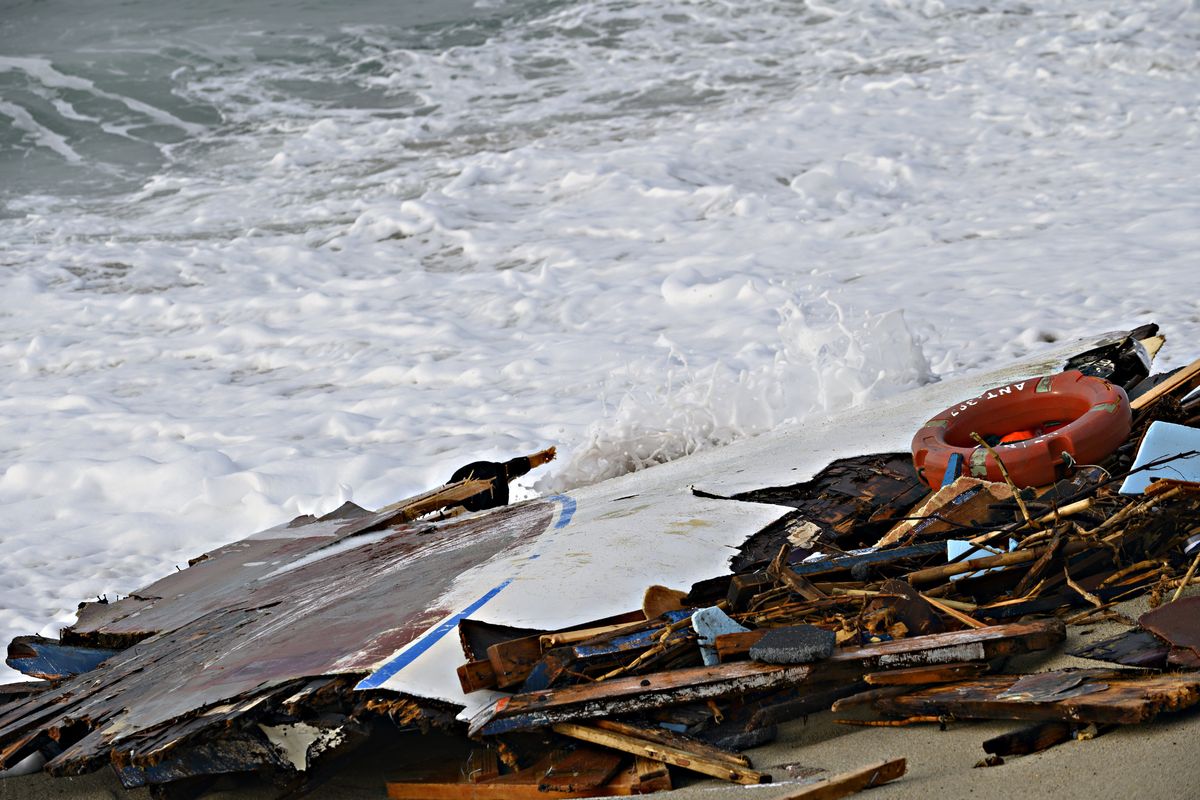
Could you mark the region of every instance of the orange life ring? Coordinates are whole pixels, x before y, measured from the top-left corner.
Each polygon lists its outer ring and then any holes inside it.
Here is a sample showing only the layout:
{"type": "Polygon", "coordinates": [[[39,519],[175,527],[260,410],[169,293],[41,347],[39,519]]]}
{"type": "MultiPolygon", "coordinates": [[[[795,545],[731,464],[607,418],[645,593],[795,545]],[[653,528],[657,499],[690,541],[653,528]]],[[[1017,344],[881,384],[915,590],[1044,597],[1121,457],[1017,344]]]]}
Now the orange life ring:
{"type": "Polygon", "coordinates": [[[911,442],[914,464],[923,482],[935,489],[940,486],[952,454],[961,454],[965,465],[965,474],[994,481],[1004,480],[994,456],[972,439],[971,434],[1002,437],[1015,431],[1048,431],[1030,438],[993,446],[1015,484],[1022,487],[1047,485],[1060,478],[1072,463],[1095,463],[1109,455],[1126,440],[1131,430],[1132,414],[1125,390],[1102,379],[1071,371],[1025,380],[994,389],[944,410],[919,429],[911,442]]]}

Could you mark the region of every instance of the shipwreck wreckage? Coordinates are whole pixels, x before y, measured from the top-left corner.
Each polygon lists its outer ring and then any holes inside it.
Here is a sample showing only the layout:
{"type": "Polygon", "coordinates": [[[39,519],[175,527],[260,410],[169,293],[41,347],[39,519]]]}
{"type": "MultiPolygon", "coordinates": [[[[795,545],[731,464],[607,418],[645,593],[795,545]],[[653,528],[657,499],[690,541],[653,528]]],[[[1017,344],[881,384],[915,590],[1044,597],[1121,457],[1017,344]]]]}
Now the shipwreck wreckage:
{"type": "MultiPolygon", "coordinates": [[[[34,760],[58,777],[112,767],[126,787],[148,786],[160,797],[194,796],[221,774],[253,773],[299,795],[312,789],[347,754],[394,731],[448,732],[460,737],[466,755],[433,759],[399,746],[390,756],[403,779],[387,783],[390,797],[489,798],[611,796],[667,789],[680,768],[746,785],[771,780],[739,751],[772,739],[777,723],[831,707],[849,722],[890,725],[1006,718],[1034,724],[990,743],[994,759],[1050,746],[1086,725],[1132,724],[1200,702],[1200,620],[1186,587],[1200,582],[1200,457],[1200,402],[1187,396],[1200,382],[1200,361],[1168,375],[1151,375],[1151,359],[1163,340],[1148,326],[1076,342],[1005,369],[930,385],[883,402],[567,493],[461,515],[445,511],[500,492],[504,469],[475,474],[373,513],[350,503],[321,518],[302,517],[199,556],[182,569],[116,602],[87,602],[57,640],[21,636],[9,645],[7,664],[39,680],[0,688],[0,768],[34,760]],[[1070,414],[1124,414],[1123,431],[1092,464],[1073,459],[1053,430],[1072,421],[1025,416],[1005,428],[961,433],[935,475],[913,465],[922,432],[951,426],[929,416],[939,408],[966,410],[997,391],[1049,391],[1052,376],[1068,369],[1103,384],[1119,408],[1098,403],[1070,414]],[[1005,656],[1059,647],[1066,626],[1113,613],[1114,603],[1145,592],[1161,603],[1123,635],[1080,654],[1100,659],[1094,669],[1005,675],[1005,656]],[[1006,474],[1003,454],[1053,441],[1051,482],[1028,488],[1006,474]],[[999,441],[1015,426],[1030,429],[1013,443],[999,441]]],[[[816,784],[812,796],[836,797],[901,775],[903,760],[876,764],[816,784]]]]}

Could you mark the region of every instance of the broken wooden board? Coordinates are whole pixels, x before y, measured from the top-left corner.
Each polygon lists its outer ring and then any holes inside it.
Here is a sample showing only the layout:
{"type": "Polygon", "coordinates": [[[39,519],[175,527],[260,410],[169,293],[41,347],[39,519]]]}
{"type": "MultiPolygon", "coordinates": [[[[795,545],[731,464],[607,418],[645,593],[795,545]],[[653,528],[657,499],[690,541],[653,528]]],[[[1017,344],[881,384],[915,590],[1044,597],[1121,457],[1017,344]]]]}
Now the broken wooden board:
{"type": "Polygon", "coordinates": [[[989,754],[1004,757],[1036,753],[1070,740],[1073,736],[1075,725],[1067,722],[1051,721],[1023,727],[1015,731],[990,738],[984,741],[982,745],[984,751],[989,754]]]}
{"type": "Polygon", "coordinates": [[[879,669],[980,660],[1047,649],[1065,639],[1065,627],[1058,619],[1039,622],[994,626],[986,628],[942,633],[836,650],[830,658],[806,665],[774,665],[740,662],[667,671],[505,697],[478,712],[471,720],[470,735],[499,733],[622,714],[695,701],[811,682],[843,681],[853,684],[864,674],[879,669]]]}
{"type": "Polygon", "coordinates": [[[902,777],[908,769],[905,758],[877,762],[858,769],[842,773],[817,781],[798,790],[781,796],[778,800],[836,800],[902,777]]]}
{"type": "Polygon", "coordinates": [[[1063,699],[1055,700],[1041,694],[1030,700],[1007,695],[1019,681],[1028,676],[999,675],[982,677],[968,682],[931,687],[900,696],[878,699],[873,705],[877,711],[896,716],[932,715],[953,717],[959,719],[1015,719],[1037,721],[1064,721],[1125,724],[1145,723],[1163,711],[1177,711],[1200,702],[1200,676],[1174,675],[1121,676],[1117,672],[1088,677],[1080,686],[1062,692],[1063,699]],[[1095,690],[1078,694],[1078,689],[1090,687],[1095,690]]]}

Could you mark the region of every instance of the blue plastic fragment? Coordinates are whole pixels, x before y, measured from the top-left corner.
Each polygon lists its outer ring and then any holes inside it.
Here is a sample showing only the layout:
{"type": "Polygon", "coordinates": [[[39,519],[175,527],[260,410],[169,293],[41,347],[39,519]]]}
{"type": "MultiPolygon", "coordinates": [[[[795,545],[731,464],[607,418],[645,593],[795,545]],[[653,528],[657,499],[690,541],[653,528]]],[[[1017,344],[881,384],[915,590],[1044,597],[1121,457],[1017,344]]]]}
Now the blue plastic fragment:
{"type": "Polygon", "coordinates": [[[1146,464],[1166,458],[1170,460],[1158,466],[1128,475],[1119,490],[1123,494],[1142,494],[1152,480],[1161,478],[1190,481],[1200,481],[1200,456],[1185,456],[1181,454],[1200,450],[1200,429],[1156,420],[1151,424],[1142,440],[1131,469],[1136,469],[1146,464]],[[1179,458],[1170,459],[1172,455],[1179,458]]]}
{"type": "Polygon", "coordinates": [[[745,632],[749,630],[735,621],[719,608],[714,606],[697,610],[692,615],[692,627],[698,635],[702,657],[705,665],[710,666],[718,664],[719,660],[715,645],[715,638],[720,635],[732,633],[745,632]]]}

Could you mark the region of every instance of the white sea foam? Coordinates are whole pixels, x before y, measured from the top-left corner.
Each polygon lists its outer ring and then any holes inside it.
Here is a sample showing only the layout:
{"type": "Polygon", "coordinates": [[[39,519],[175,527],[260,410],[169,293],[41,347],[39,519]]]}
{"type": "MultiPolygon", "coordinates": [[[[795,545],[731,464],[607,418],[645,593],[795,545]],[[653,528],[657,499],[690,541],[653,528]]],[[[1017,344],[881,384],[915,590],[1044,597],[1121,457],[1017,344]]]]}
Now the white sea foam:
{"type": "Polygon", "coordinates": [[[519,494],[569,488],[1034,351],[1067,336],[1160,321],[1172,337],[1161,363],[1175,367],[1198,355],[1193,254],[1200,248],[1200,105],[1196,101],[1200,15],[1189,2],[960,2],[750,3],[597,1],[568,4],[487,4],[488,20],[411,29],[371,19],[305,28],[304,21],[132,33],[51,55],[24,41],[0,65],[6,112],[0,109],[0,169],[22,179],[2,185],[0,276],[0,506],[3,510],[0,635],[54,631],[86,597],[129,593],[201,551],[303,513],[325,513],[347,499],[375,507],[431,487],[464,462],[558,446],[561,460],[524,480],[519,494]]]}

